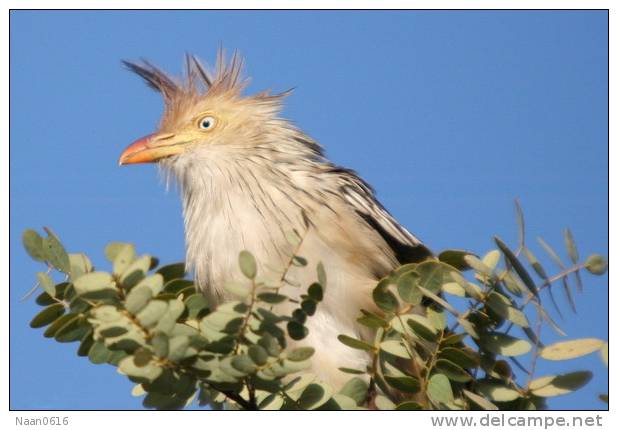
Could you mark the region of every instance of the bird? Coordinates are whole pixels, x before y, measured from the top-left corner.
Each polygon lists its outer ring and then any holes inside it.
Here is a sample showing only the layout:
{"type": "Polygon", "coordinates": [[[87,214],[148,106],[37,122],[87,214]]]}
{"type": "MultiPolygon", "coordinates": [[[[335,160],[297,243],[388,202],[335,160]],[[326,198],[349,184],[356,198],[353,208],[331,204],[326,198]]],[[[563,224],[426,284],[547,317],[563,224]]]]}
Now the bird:
{"type": "MultiPolygon", "coordinates": [[[[423,261],[432,256],[431,250],[398,222],[377,199],[373,188],[354,171],[330,162],[320,144],[280,113],[291,91],[273,94],[268,90],[251,95],[244,94],[249,81],[244,75],[244,61],[237,51],[228,58],[220,48],[214,69],[207,68],[195,55],[187,54],[184,74],[176,78],[146,60],[123,62],[126,68],[139,76],[163,97],[164,111],[155,132],[135,141],[121,153],[119,164],[157,163],[166,178],[178,185],[183,210],[187,269],[194,272],[195,283],[215,306],[233,299],[225,288],[226,283],[243,279],[238,267],[238,253],[246,249],[255,256],[260,274],[266,279],[278,279],[283,276],[294,284],[308,285],[315,281],[315,271],[289,265],[290,255],[300,255],[312,265],[321,262],[328,279],[322,301],[306,323],[309,335],[297,343],[315,348],[311,370],[321,381],[340,388],[348,378],[339,368],[366,368],[371,359],[367,352],[350,348],[338,341],[338,336],[368,337],[357,321],[361,309],[380,311],[372,301],[372,291],[379,280],[404,263],[423,261]],[[298,235],[297,242],[289,240],[290,231],[298,235]]],[[[304,290],[286,283],[280,292],[298,300],[304,290]]]]}

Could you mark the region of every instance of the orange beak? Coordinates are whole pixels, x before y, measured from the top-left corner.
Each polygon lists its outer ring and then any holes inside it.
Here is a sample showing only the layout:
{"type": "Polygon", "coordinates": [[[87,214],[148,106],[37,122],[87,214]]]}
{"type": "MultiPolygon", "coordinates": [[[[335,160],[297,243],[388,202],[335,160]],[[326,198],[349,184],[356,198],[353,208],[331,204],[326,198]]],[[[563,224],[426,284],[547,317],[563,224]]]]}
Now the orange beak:
{"type": "Polygon", "coordinates": [[[166,157],[184,152],[188,143],[183,137],[168,133],[162,134],[158,133],[154,133],[137,140],[127,147],[122,153],[119,159],[119,165],[146,163],[151,163],[166,157]]]}

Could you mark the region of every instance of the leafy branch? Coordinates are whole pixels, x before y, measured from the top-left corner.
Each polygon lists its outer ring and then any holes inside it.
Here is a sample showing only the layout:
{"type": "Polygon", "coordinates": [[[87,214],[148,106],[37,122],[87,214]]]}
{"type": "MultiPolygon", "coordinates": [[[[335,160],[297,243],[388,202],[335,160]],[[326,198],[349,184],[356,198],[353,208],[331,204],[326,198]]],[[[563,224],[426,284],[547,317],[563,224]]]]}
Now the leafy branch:
{"type": "MultiPolygon", "coordinates": [[[[23,233],[23,243],[29,256],[45,265],[45,270],[36,274],[37,304],[44,308],[29,323],[34,328],[45,327],[44,336],[60,342],[79,342],[77,354],[96,364],[110,364],[136,384],[132,394],[142,396],[145,408],[180,409],[194,401],[212,408],[269,409],[517,409],[544,408],[546,398],[567,394],[585,385],[593,377],[588,370],[535,377],[538,360],[565,361],[598,351],[607,366],[608,346],[605,340],[593,338],[566,340],[545,346],[540,334],[545,322],[562,336],[564,334],[542,304],[546,293],[559,316],[563,315],[552,292],[552,285],[560,283],[574,312],[574,292],[583,293],[583,273],[600,276],[607,272],[607,261],[597,254],[581,261],[572,233],[566,229],[564,236],[569,267],[542,238],[539,243],[559,270],[551,276],[526,244],[523,213],[517,204],[519,243],[514,252],[500,239],[495,237],[496,248],[480,257],[468,251],[448,250],[424,262],[402,265],[379,281],[373,291],[373,309],[363,309],[356,322],[370,335],[360,338],[341,335],[335,341],[367,353],[367,368],[339,368],[351,376],[345,386],[332,388],[310,372],[313,348],[305,346],[290,347],[291,341],[300,341],[308,335],[307,321],[312,318],[324,296],[327,280],[323,265],[300,257],[302,238],[294,231],[289,240],[293,251],[278,283],[261,278],[255,258],[247,251],[241,251],[238,261],[240,281],[227,283],[224,288],[234,299],[214,307],[186,276],[183,262],[159,267],[157,258],[137,254],[132,244],[112,242],[104,249],[111,270],[96,270],[87,255],[67,252],[58,237],[47,227],[45,237],[30,229],[23,233]],[[297,286],[287,276],[290,269],[309,270],[312,263],[316,281],[307,286],[297,286]],[[286,294],[289,285],[303,289],[299,299],[286,294]],[[572,279],[577,284],[576,292],[570,289],[572,279]]],[[[606,393],[599,398],[607,403],[606,393]]]]}

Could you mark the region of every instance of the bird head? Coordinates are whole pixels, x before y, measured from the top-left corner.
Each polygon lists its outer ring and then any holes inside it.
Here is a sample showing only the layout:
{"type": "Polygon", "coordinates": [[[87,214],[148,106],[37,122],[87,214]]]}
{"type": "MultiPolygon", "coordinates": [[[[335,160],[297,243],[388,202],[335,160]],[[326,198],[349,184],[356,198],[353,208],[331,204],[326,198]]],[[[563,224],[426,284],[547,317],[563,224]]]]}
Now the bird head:
{"type": "Polygon", "coordinates": [[[290,91],[272,96],[268,91],[250,96],[240,95],[248,81],[242,77],[243,62],[236,52],[228,63],[220,49],[214,73],[209,71],[193,55],[186,55],[186,76],[180,80],[176,80],[146,61],[140,63],[124,62],[127,68],[143,78],[150,87],[161,93],[166,106],[158,128],[155,132],[135,141],[122,152],[119,161],[121,165],[179,160],[184,157],[197,157],[218,152],[234,153],[247,155],[266,141],[273,142],[272,135],[279,135],[292,128],[287,122],[278,119],[277,115],[281,108],[281,101],[290,91]]]}

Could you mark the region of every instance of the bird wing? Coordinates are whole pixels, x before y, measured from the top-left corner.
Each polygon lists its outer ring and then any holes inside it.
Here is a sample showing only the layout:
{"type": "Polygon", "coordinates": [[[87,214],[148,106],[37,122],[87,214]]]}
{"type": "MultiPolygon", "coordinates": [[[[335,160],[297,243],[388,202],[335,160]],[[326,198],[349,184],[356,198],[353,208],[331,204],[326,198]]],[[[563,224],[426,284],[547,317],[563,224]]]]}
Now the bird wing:
{"type": "Polygon", "coordinates": [[[376,198],[372,187],[357,175],[353,170],[334,166],[330,172],[338,175],[338,179],[340,191],[345,200],[370,228],[376,231],[393,251],[398,261],[402,264],[421,261],[432,256],[432,252],[415,236],[395,220],[391,214],[386,210],[376,198]]]}

